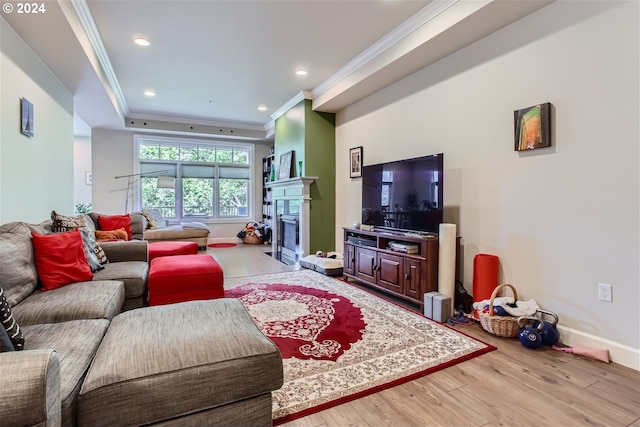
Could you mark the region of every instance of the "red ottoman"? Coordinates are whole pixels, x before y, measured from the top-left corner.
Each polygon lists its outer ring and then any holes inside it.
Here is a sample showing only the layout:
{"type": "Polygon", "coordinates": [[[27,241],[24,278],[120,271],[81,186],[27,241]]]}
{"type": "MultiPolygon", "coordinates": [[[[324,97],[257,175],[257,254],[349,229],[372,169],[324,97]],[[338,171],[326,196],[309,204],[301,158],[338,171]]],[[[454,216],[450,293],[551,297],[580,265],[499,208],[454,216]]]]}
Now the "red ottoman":
{"type": "Polygon", "coordinates": [[[174,242],[168,241],[166,242],[153,242],[148,245],[149,251],[149,262],[155,258],[164,256],[187,255],[194,255],[198,253],[198,245],[194,242],[174,242]]]}
{"type": "Polygon", "coordinates": [[[220,298],[224,296],[223,279],[223,271],[219,264],[209,255],[203,254],[199,255],[180,255],[155,258],[150,265],[148,277],[148,305],[161,305],[188,301],[220,298]]]}

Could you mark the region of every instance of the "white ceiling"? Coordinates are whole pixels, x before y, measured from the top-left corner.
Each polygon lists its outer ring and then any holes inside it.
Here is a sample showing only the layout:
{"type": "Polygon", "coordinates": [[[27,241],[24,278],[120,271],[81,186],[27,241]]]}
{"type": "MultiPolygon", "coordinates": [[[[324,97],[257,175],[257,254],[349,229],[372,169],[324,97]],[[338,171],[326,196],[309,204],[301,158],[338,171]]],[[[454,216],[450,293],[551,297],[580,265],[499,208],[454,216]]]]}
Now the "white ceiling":
{"type": "MultiPolygon", "coordinates": [[[[74,111],[89,127],[122,128],[138,119],[152,121],[160,128],[173,129],[174,123],[223,126],[253,139],[267,138],[274,118],[291,104],[305,98],[311,99],[315,110],[334,112],[410,74],[546,5],[549,1],[369,0],[281,0],[237,1],[199,0],[148,1],[142,0],[48,0],[46,13],[28,16],[4,13],[3,17],[42,59],[74,95],[74,111]],[[140,36],[147,38],[152,45],[145,48],[135,45],[133,39],[140,36]],[[298,77],[293,73],[300,66],[310,71],[306,77],[298,77]],[[153,98],[146,97],[143,92],[149,89],[157,93],[153,98]],[[258,104],[266,105],[267,112],[257,111],[258,104]]],[[[209,127],[201,127],[200,132],[207,133],[209,127]]]]}

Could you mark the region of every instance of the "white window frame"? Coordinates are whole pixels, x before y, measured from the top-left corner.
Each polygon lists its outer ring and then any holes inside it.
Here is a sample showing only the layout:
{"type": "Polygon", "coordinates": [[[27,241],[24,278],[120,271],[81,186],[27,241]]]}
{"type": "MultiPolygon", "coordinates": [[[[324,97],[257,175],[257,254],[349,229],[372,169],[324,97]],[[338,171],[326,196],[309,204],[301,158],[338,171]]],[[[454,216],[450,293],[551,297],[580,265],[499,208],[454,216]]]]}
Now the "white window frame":
{"type": "MultiPolygon", "coordinates": [[[[207,140],[147,135],[134,135],[134,147],[133,166],[134,174],[139,174],[141,169],[141,163],[164,163],[174,165],[180,171],[179,165],[210,165],[215,168],[214,187],[214,198],[218,204],[214,209],[214,216],[201,218],[201,221],[208,223],[230,223],[245,222],[253,217],[255,177],[255,148],[254,144],[223,140],[207,140]],[[148,142],[156,142],[181,146],[192,145],[208,145],[222,147],[238,147],[248,151],[249,157],[247,166],[229,163],[190,162],[179,160],[150,160],[140,159],[140,145],[148,142]],[[247,202],[247,214],[234,216],[220,216],[218,188],[219,188],[219,167],[232,167],[247,168],[249,172],[247,202]]],[[[142,206],[142,183],[139,178],[134,184],[134,208],[141,212],[142,206]]],[[[176,200],[176,218],[171,218],[177,221],[193,220],[194,218],[182,216],[182,200],[176,200]]],[[[177,175],[176,180],[182,178],[177,175]]]]}

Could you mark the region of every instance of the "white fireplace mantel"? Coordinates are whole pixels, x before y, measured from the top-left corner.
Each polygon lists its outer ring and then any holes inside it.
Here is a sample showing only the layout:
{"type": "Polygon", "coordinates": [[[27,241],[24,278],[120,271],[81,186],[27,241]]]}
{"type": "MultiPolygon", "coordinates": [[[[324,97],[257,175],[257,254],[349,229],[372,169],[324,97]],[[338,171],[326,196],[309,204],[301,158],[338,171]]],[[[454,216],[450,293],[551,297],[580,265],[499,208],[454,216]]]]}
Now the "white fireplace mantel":
{"type": "Polygon", "coordinates": [[[277,215],[277,201],[282,200],[300,200],[299,231],[299,244],[297,250],[297,260],[309,254],[310,236],[310,187],[318,177],[305,176],[264,183],[266,187],[271,189],[271,198],[274,209],[275,216],[272,226],[272,254],[276,256],[278,249],[278,238],[280,231],[278,227],[280,227],[279,219],[277,215]]]}

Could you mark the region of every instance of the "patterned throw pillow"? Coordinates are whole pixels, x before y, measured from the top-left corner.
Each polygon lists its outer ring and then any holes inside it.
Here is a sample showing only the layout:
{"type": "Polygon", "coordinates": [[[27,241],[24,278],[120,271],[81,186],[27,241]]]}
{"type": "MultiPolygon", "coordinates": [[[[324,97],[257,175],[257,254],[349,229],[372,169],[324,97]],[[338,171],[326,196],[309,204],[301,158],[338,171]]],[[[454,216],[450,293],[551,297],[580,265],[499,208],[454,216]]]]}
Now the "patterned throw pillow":
{"type": "Polygon", "coordinates": [[[51,213],[52,226],[52,230],[57,233],[62,232],[70,231],[74,231],[77,229],[88,229],[85,219],[82,215],[75,217],[71,217],[65,216],[58,214],[54,209],[51,213]]]}
{"type": "Polygon", "coordinates": [[[10,306],[5,297],[4,290],[0,287],[0,321],[11,341],[15,350],[23,350],[25,341],[23,333],[22,333],[18,324],[13,317],[10,306]]]}
{"type": "Polygon", "coordinates": [[[102,265],[95,252],[95,240],[91,237],[91,233],[85,229],[80,229],[81,233],[83,242],[83,246],[87,261],[92,272],[95,272],[104,269],[102,265]]]}
{"type": "Polygon", "coordinates": [[[158,229],[167,227],[167,222],[162,215],[158,209],[142,209],[142,213],[148,221],[150,229],[158,229]]]}
{"type": "Polygon", "coordinates": [[[96,240],[94,240],[94,252],[98,260],[101,265],[107,264],[109,262],[108,259],[104,250],[96,240]]]}

